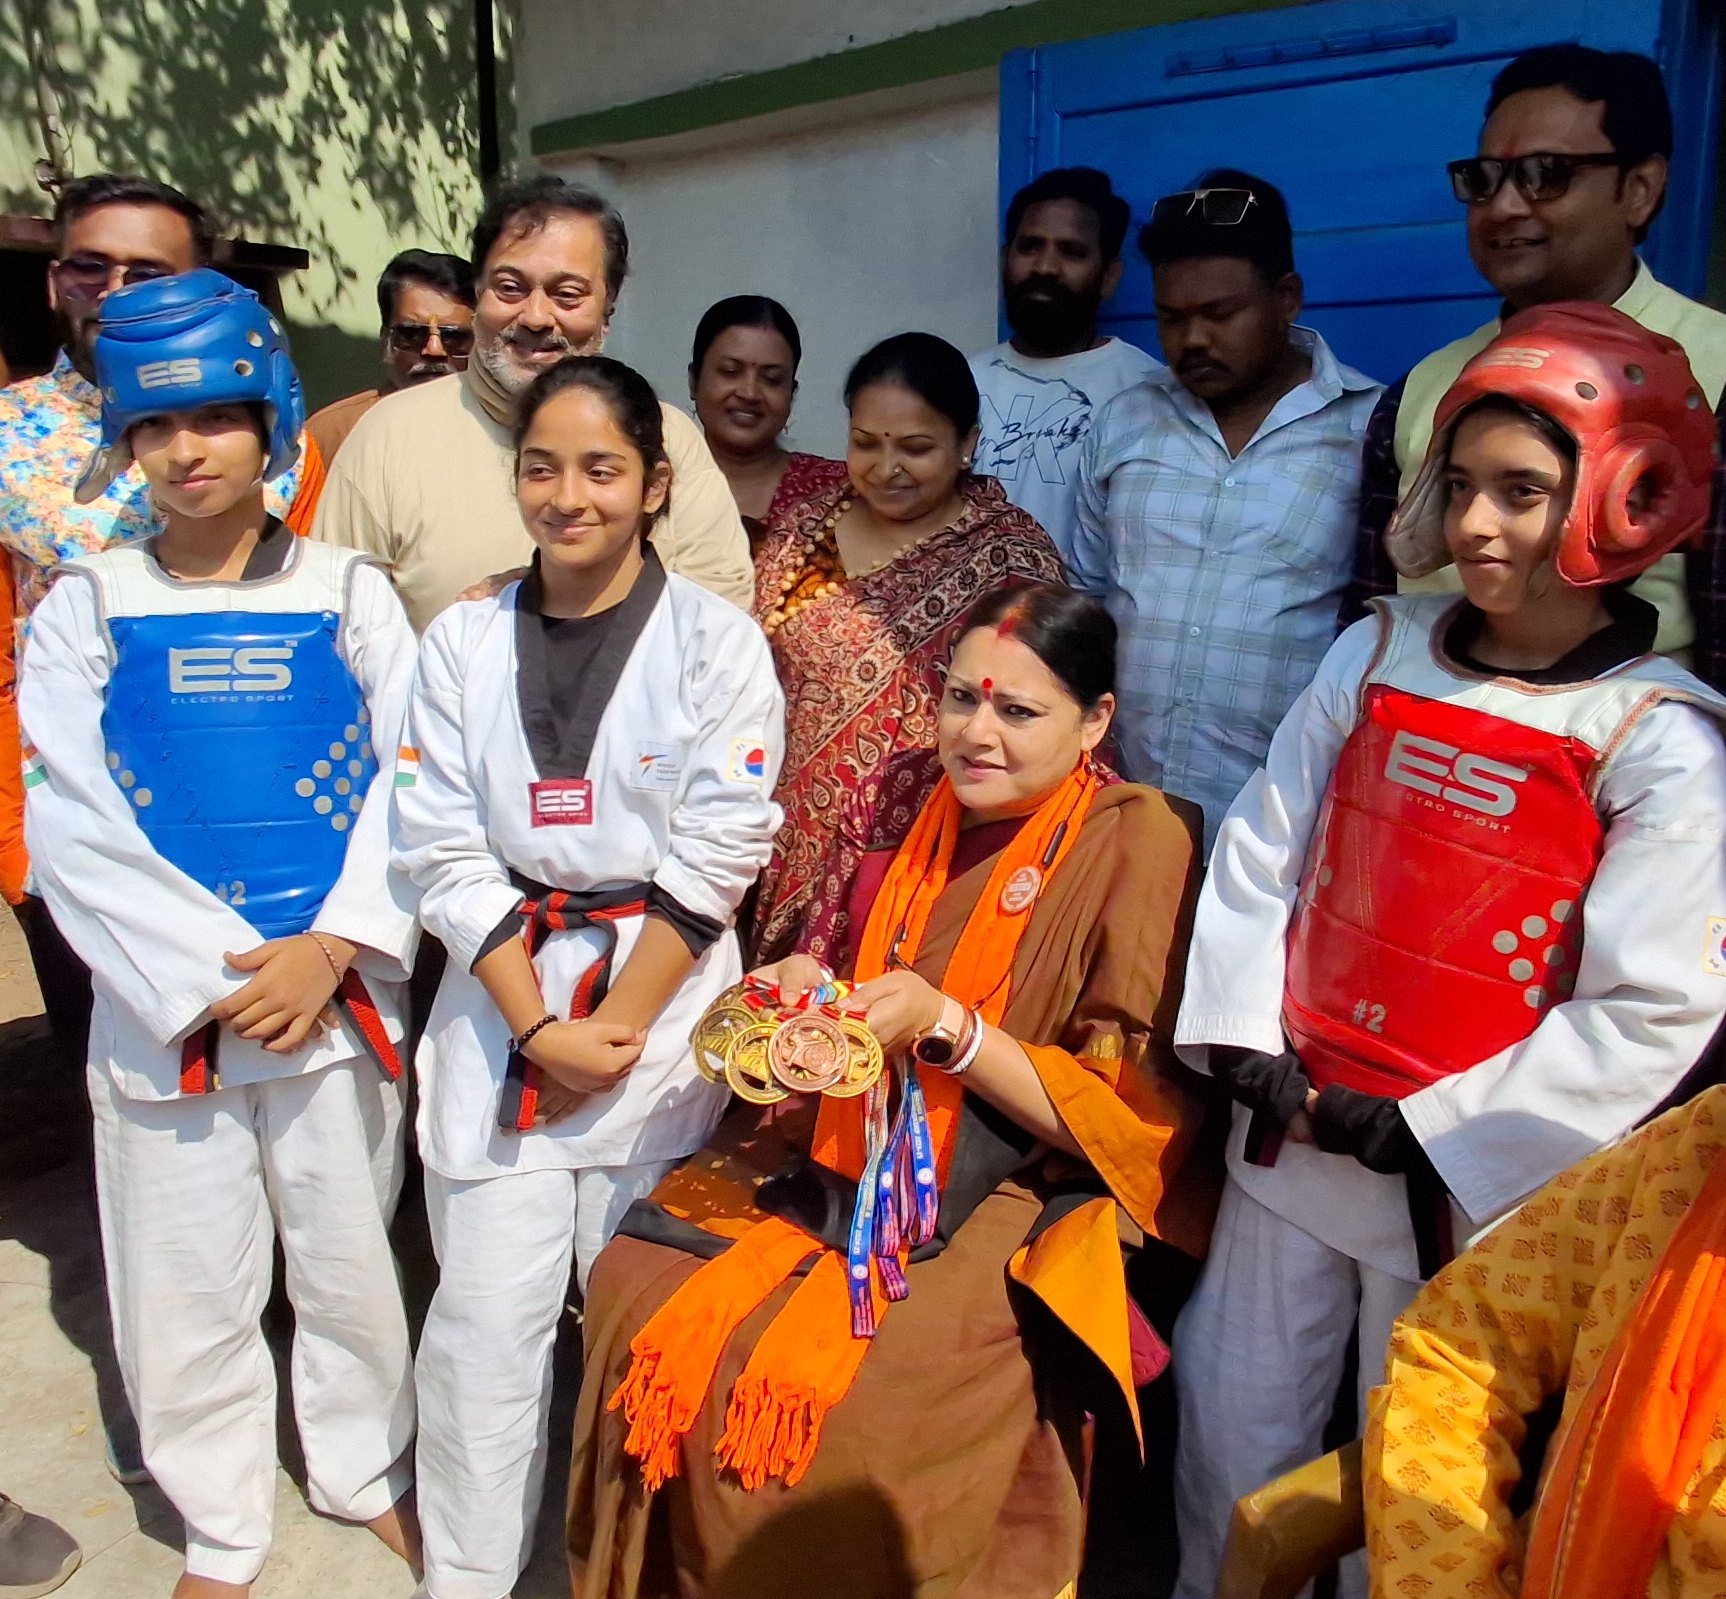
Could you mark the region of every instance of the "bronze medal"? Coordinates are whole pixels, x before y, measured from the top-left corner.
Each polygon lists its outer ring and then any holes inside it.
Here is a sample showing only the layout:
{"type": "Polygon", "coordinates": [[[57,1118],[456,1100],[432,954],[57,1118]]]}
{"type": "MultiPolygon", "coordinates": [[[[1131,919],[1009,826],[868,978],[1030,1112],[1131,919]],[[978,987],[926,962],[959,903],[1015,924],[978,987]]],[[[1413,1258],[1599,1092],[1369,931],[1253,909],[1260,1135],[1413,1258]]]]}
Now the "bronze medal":
{"type": "Polygon", "coordinates": [[[839,1018],[838,1024],[847,1041],[848,1047],[847,1069],[842,1079],[825,1090],[829,1095],[839,1098],[856,1097],[868,1091],[884,1071],[885,1057],[878,1040],[861,1017],[845,1015],[839,1018]]]}
{"type": "Polygon", "coordinates": [[[848,1073],[850,1049],[846,1033],[835,1019],[813,1012],[792,1015],[776,1029],[768,1046],[768,1062],[774,1077],[790,1091],[807,1094],[821,1092],[844,1080],[848,1073]]]}
{"type": "Polygon", "coordinates": [[[774,1078],[768,1059],[768,1048],[778,1026],[771,1022],[755,1022],[734,1037],[724,1070],[725,1080],[737,1095],[752,1104],[771,1105],[789,1097],[789,1090],[774,1078]]]}

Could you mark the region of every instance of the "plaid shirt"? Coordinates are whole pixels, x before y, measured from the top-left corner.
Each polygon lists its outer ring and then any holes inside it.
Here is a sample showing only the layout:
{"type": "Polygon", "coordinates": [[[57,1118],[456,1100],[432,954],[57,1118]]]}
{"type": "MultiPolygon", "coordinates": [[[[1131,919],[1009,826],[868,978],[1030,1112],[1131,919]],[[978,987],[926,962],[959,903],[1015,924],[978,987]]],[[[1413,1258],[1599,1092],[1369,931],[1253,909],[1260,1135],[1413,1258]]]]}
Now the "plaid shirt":
{"type": "Polygon", "coordinates": [[[1120,629],[1119,709],[1114,730],[1125,774],[1202,805],[1210,837],[1243,784],[1261,764],[1276,726],[1313,675],[1332,641],[1337,602],[1350,571],[1356,522],[1361,443],[1381,386],[1338,362],[1319,334],[1297,326],[1290,337],[1311,356],[1312,376],[1283,397],[1238,456],[1231,458],[1208,407],[1188,393],[1171,370],[1124,391],[1101,411],[1086,441],[1079,467],[1078,518],[1070,575],[1074,585],[1104,598],[1120,629]]]}
{"type": "MultiPolygon", "coordinates": [[[[1397,573],[1384,549],[1383,536],[1399,499],[1400,470],[1395,455],[1395,434],[1404,385],[1401,379],[1382,398],[1370,419],[1363,451],[1363,467],[1353,575],[1344,594],[1338,617],[1338,632],[1366,614],[1370,597],[1397,593],[1397,573]]],[[[1714,470],[1712,505],[1700,548],[1684,551],[1686,588],[1695,626],[1695,638],[1690,650],[1690,669],[1712,688],[1726,693],[1726,398],[1716,412],[1721,448],[1714,470]]]]}
{"type": "MultiPolygon", "coordinates": [[[[19,628],[46,592],[52,569],[61,562],[161,530],[142,472],[134,463],[87,506],[74,503],[72,489],[100,437],[100,398],[96,387],[79,374],[63,350],[49,373],[0,388],[0,546],[10,555],[14,589],[14,606],[19,628]]],[[[299,473],[297,466],[266,488],[266,504],[273,515],[284,516],[296,493],[299,473]]]]}

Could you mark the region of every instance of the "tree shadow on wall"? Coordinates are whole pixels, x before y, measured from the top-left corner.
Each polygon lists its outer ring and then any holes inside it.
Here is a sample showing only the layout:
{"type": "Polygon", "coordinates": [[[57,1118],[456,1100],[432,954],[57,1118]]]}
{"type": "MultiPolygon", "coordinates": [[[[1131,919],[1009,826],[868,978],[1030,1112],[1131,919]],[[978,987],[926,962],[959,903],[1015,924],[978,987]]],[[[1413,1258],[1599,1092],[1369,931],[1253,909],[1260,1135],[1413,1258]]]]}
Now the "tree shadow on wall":
{"type": "MultiPolygon", "coordinates": [[[[140,171],[174,183],[213,209],[223,229],[264,241],[300,245],[335,271],[338,290],[378,264],[342,261],[331,215],[368,196],[403,243],[464,238],[477,197],[477,99],[472,0],[17,0],[0,8],[0,103],[34,129],[35,88],[25,30],[31,12],[46,18],[54,85],[79,170],[140,171]]],[[[498,5],[500,120],[512,128],[509,7],[498,5]]],[[[38,191],[0,191],[5,209],[42,212],[47,200],[38,191]]]]}

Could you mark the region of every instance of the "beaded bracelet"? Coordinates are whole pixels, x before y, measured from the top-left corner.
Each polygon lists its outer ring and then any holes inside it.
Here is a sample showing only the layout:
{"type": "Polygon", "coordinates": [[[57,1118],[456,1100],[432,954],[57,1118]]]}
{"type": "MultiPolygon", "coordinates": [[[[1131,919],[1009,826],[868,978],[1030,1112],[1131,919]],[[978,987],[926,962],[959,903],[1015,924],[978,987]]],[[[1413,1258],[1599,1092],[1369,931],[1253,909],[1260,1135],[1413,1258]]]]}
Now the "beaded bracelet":
{"type": "Polygon", "coordinates": [[[557,1023],[559,1019],[555,1014],[547,1013],[510,1041],[510,1050],[515,1053],[521,1052],[530,1041],[544,1028],[557,1023]]]}
{"type": "Polygon", "coordinates": [[[344,979],[344,969],[335,957],[323,936],[316,932],[308,930],[306,935],[316,943],[329,965],[339,985],[344,979]]]}

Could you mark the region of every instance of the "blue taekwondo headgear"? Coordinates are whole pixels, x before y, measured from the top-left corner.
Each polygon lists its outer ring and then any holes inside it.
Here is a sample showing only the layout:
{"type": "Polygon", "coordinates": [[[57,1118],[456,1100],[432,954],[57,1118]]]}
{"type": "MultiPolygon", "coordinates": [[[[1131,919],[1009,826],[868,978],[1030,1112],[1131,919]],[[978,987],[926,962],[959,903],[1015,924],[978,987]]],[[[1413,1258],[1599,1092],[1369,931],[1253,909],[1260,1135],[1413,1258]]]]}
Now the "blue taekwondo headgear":
{"type": "Polygon", "coordinates": [[[145,418],[214,404],[257,403],[262,405],[269,442],[265,481],[278,477],[296,463],[305,413],[302,389],[279,324],[253,292],[212,269],[202,268],[117,289],[103,301],[94,357],[102,404],[100,441],[73,490],[77,503],[87,503],[102,493],[133,460],[127,429],[145,418]]]}

